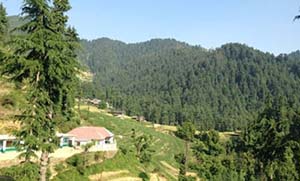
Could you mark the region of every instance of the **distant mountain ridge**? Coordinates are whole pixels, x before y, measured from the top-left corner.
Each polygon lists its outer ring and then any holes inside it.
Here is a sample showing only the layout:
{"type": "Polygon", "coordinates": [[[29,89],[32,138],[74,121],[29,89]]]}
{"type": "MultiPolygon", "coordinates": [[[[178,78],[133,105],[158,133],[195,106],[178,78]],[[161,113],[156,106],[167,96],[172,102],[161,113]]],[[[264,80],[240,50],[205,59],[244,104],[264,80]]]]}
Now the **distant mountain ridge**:
{"type": "Polygon", "coordinates": [[[243,44],[235,43],[228,43],[214,50],[208,50],[198,46],[193,46],[171,39],[154,39],[146,42],[129,44],[104,38],[91,41],[82,40],[83,51],[80,55],[82,62],[87,65],[95,75],[94,80],[94,86],[103,93],[98,96],[109,100],[116,108],[126,110],[129,115],[143,115],[150,121],[168,124],[180,124],[184,121],[189,120],[195,121],[201,127],[223,130],[230,130],[244,127],[249,120],[254,119],[256,114],[263,108],[267,100],[281,97],[287,102],[295,106],[299,105],[300,97],[297,92],[300,87],[300,58],[299,51],[288,54],[282,54],[278,56],[260,51],[243,44]]]}
{"type": "MultiPolygon", "coordinates": [[[[79,61],[88,67],[94,76],[94,82],[81,85],[84,95],[88,97],[97,97],[109,101],[117,109],[125,110],[130,115],[142,115],[149,121],[165,124],[180,124],[187,120],[193,121],[201,128],[215,128],[219,130],[231,130],[245,127],[249,120],[253,120],[258,113],[270,99],[282,99],[285,103],[297,108],[300,104],[300,96],[298,92],[300,88],[300,50],[287,54],[282,54],[277,56],[255,49],[243,44],[235,43],[229,43],[213,50],[208,50],[199,46],[194,46],[172,39],[154,39],[139,43],[127,43],[107,38],[100,38],[95,40],[81,40],[82,49],[78,51],[79,61]]],[[[14,16],[15,26],[20,25],[18,19],[14,16]]]]}

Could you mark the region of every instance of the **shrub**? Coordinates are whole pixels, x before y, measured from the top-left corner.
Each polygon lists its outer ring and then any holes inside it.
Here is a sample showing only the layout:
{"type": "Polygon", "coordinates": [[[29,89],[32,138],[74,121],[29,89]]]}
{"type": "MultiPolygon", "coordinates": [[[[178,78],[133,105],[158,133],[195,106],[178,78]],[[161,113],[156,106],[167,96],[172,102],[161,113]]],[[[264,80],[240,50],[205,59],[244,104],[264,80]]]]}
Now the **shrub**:
{"type": "Polygon", "coordinates": [[[99,160],[104,158],[104,152],[97,152],[95,153],[94,154],[94,161],[98,162],[99,160]]]}
{"type": "Polygon", "coordinates": [[[39,167],[37,164],[33,163],[24,163],[19,165],[1,169],[0,172],[1,175],[9,176],[19,181],[26,181],[39,180],[39,167]]]}
{"type": "Polygon", "coordinates": [[[80,174],[76,168],[72,168],[68,170],[60,173],[54,177],[53,181],[69,181],[67,180],[74,181],[88,181],[89,179],[88,180],[87,176],[80,174]]]}
{"type": "Polygon", "coordinates": [[[65,168],[64,164],[58,163],[60,164],[55,165],[55,168],[54,168],[56,172],[62,172],[65,168]]]}
{"type": "Polygon", "coordinates": [[[107,107],[107,105],[105,101],[101,101],[98,107],[100,109],[106,109],[107,107]]]}

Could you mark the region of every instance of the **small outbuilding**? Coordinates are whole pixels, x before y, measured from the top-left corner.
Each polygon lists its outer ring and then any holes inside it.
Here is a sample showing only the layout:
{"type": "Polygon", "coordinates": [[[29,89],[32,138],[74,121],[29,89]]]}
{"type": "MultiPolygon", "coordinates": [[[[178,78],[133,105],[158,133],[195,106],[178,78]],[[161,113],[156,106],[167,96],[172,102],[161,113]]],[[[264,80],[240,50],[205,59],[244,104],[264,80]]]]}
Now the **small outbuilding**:
{"type": "Polygon", "coordinates": [[[7,151],[15,151],[16,149],[15,144],[14,144],[16,140],[16,137],[8,135],[0,135],[0,152],[4,152],[3,153],[7,151]]]}

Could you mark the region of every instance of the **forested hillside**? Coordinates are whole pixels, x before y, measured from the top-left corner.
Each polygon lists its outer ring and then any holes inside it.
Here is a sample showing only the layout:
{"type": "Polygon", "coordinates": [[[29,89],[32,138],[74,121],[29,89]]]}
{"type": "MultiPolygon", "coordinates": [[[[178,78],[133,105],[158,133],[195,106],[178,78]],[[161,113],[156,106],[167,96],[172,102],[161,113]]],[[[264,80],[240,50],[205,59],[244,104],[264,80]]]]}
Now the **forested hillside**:
{"type": "Polygon", "coordinates": [[[300,51],[285,55],[275,56],[269,53],[265,53],[242,44],[232,43],[224,45],[214,50],[207,50],[199,46],[193,46],[171,39],[156,39],[142,43],[128,44],[118,41],[103,38],[91,41],[82,40],[82,49],[80,53],[80,60],[87,65],[95,76],[93,86],[82,85],[85,95],[92,97],[94,96],[106,99],[118,109],[126,110],[128,115],[143,115],[149,121],[167,124],[180,124],[184,121],[191,120],[200,128],[215,128],[219,130],[234,130],[245,126],[248,120],[255,118],[257,113],[261,111],[268,100],[282,97],[292,106],[298,107],[300,103],[300,96],[297,92],[300,88],[300,51]]]}
{"type": "MultiPolygon", "coordinates": [[[[80,86],[85,96],[102,98],[112,103],[115,108],[124,110],[130,115],[143,115],[149,121],[166,124],[180,124],[184,121],[191,120],[200,128],[215,128],[219,130],[232,130],[244,127],[248,120],[255,118],[258,112],[262,110],[267,100],[282,97],[295,107],[299,105],[300,97],[297,93],[300,86],[300,51],[296,51],[289,54],[276,56],[256,50],[243,44],[232,43],[223,45],[215,50],[208,50],[198,46],[193,46],[171,39],[155,39],[141,43],[130,44],[105,38],[89,41],[81,40],[81,48],[78,52],[81,63],[87,66],[94,75],[93,83],[82,83],[80,86]]],[[[19,26],[24,20],[12,15],[9,19],[10,29],[19,26]]]]}

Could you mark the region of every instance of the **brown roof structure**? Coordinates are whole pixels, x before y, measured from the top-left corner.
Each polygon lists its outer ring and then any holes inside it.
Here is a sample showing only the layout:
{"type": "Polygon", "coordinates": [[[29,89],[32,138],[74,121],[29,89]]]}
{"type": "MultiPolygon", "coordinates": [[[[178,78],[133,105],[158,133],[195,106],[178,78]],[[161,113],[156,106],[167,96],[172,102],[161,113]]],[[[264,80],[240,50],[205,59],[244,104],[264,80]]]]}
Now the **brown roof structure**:
{"type": "Polygon", "coordinates": [[[88,140],[103,140],[107,138],[113,137],[114,135],[109,131],[106,128],[102,127],[79,127],[77,128],[76,128],[67,133],[69,135],[70,135],[74,136],[76,140],[83,140],[81,141],[88,140]]]}

